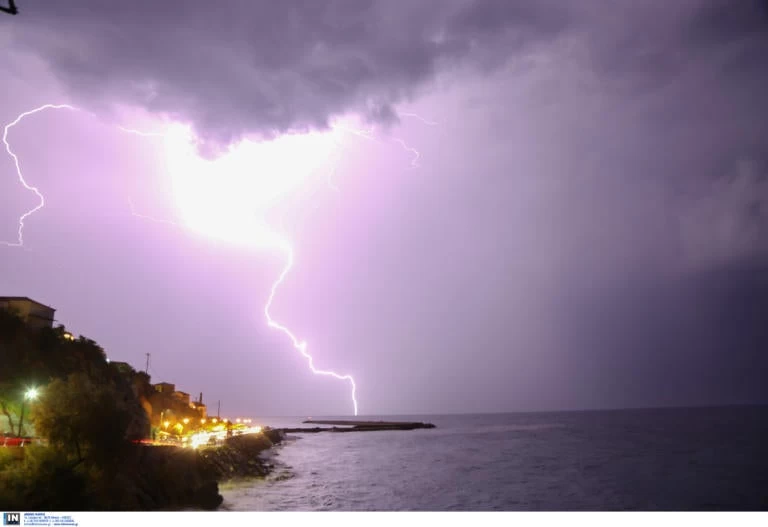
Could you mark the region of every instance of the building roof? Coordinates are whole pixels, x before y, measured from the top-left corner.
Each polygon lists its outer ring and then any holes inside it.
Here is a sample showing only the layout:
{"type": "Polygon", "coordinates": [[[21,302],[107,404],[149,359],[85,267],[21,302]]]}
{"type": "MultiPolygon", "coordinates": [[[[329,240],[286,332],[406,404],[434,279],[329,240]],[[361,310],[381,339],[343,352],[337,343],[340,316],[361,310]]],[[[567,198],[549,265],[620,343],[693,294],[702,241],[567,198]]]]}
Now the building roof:
{"type": "Polygon", "coordinates": [[[28,297],[12,296],[0,296],[0,301],[28,301],[48,309],[55,311],[55,308],[46,305],[32,299],[28,297]]]}

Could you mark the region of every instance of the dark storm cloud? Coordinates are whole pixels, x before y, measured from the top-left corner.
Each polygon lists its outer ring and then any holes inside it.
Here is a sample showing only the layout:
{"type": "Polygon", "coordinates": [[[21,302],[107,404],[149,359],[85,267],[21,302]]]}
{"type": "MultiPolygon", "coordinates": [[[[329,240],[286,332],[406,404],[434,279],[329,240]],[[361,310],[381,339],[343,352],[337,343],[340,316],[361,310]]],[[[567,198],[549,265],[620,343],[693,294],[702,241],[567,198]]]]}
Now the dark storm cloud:
{"type": "Polygon", "coordinates": [[[256,2],[240,0],[216,4],[199,0],[176,2],[145,0],[130,3],[78,0],[26,5],[25,16],[17,28],[18,44],[41,55],[80,103],[102,110],[113,102],[130,103],[193,122],[202,137],[225,143],[247,132],[269,133],[326,125],[330,117],[353,110],[372,120],[389,123],[397,118],[392,105],[409,97],[425,82],[432,78],[441,61],[459,57],[490,34],[510,25],[526,40],[562,26],[551,24],[540,6],[518,6],[512,14],[486,3],[464,5],[444,1],[398,2],[361,0],[256,2]]]}
{"type": "Polygon", "coordinates": [[[589,50],[590,60],[601,73],[617,79],[630,75],[634,89],[643,84],[637,78],[663,79],[678,71],[693,56],[748,38],[760,40],[766,17],[759,2],[705,3],[617,2],[609,9],[601,2],[511,2],[502,0],[393,2],[381,0],[359,0],[258,2],[234,0],[214,5],[202,0],[179,2],[144,0],[129,3],[74,0],[25,5],[25,15],[16,26],[19,45],[40,54],[79,102],[104,111],[114,101],[134,104],[192,122],[202,137],[226,143],[248,132],[273,133],[293,128],[323,127],[332,116],[353,111],[379,123],[397,120],[393,105],[414,95],[443,67],[465,57],[478,64],[499,65],[533,44],[550,41],[564,34],[579,34],[589,50]]]}
{"type": "Polygon", "coordinates": [[[732,170],[722,176],[703,183],[696,193],[684,200],[680,211],[683,236],[688,257],[695,266],[708,263],[725,266],[738,265],[742,262],[751,261],[768,269],[768,244],[766,240],[768,233],[768,171],[765,164],[752,160],[740,161],[732,170]]]}

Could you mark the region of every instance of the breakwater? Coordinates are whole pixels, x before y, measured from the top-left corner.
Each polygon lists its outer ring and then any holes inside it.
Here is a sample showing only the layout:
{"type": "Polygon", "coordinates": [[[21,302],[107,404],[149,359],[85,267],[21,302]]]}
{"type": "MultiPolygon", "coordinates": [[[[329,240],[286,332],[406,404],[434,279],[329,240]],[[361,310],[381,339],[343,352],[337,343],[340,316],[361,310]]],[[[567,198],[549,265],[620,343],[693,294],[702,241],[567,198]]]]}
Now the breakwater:
{"type": "Polygon", "coordinates": [[[303,424],[312,424],[333,425],[322,427],[308,427],[284,428],[279,430],[284,433],[308,433],[331,432],[354,432],[404,430],[427,429],[435,428],[435,424],[418,422],[399,422],[377,421],[335,420],[304,420],[303,424]]]}

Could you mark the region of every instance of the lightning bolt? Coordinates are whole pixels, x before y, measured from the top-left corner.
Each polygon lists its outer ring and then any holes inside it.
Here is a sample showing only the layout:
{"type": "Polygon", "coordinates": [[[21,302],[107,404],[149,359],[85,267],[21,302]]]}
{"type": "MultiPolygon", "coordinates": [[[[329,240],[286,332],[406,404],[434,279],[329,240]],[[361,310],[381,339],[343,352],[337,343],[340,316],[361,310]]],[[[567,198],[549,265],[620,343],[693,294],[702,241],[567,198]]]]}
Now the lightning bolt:
{"type": "Polygon", "coordinates": [[[132,129],[126,128],[122,126],[118,126],[119,129],[124,132],[136,135],[143,137],[154,137],[165,138],[167,134],[156,132],[145,132],[132,129]]]}
{"type": "Polygon", "coordinates": [[[305,357],[312,372],[317,375],[330,376],[339,380],[349,381],[351,388],[351,393],[354,409],[354,415],[358,416],[358,403],[356,397],[356,384],[352,375],[341,375],[333,371],[325,370],[320,370],[315,367],[313,358],[307,351],[307,345],[306,341],[301,341],[287,328],[274,320],[270,313],[270,309],[278,289],[293,266],[294,260],[293,251],[286,242],[281,247],[287,254],[285,265],[277,280],[273,283],[268,300],[264,309],[264,313],[268,326],[283,333],[291,340],[293,347],[305,357]]]}
{"type": "MultiPolygon", "coordinates": [[[[313,374],[332,377],[350,383],[354,414],[358,416],[358,402],[356,398],[356,383],[351,375],[342,375],[330,370],[322,370],[315,367],[313,358],[307,351],[307,342],[299,339],[284,325],[277,322],[271,315],[270,311],[279,287],[283,283],[294,264],[294,253],[289,243],[281,238],[277,248],[286,253],[286,262],[280,274],[272,285],[269,296],[264,308],[264,314],[269,328],[279,331],[289,338],[294,348],[306,359],[313,374]]],[[[3,140],[6,150],[14,162],[18,179],[24,188],[32,192],[38,197],[39,203],[19,218],[18,236],[16,242],[8,242],[0,241],[1,244],[11,247],[25,248],[23,234],[26,219],[45,206],[45,198],[38,188],[28,184],[22,173],[18,156],[13,152],[8,141],[8,134],[11,128],[16,125],[24,118],[48,109],[63,109],[78,110],[74,107],[66,104],[47,104],[22,113],[14,120],[4,127],[3,140]]],[[[416,149],[409,146],[401,138],[393,138],[402,148],[412,154],[411,167],[417,169],[420,154],[416,149]]],[[[137,213],[132,202],[128,197],[128,203],[133,216],[155,222],[168,224],[181,227],[177,223],[167,220],[162,220],[137,213]]],[[[167,134],[155,132],[144,132],[119,126],[122,131],[144,137],[154,137],[165,138],[167,134]]],[[[377,140],[372,130],[357,130],[340,127],[345,131],[368,140],[377,140]]],[[[332,184],[331,177],[335,171],[339,158],[337,158],[327,176],[328,185],[338,192],[337,188],[332,184]]],[[[427,120],[415,114],[405,113],[400,115],[417,118],[427,125],[435,126],[439,123],[427,120]]]]}
{"type": "MultiPolygon", "coordinates": [[[[400,145],[402,149],[408,152],[413,156],[410,164],[410,168],[415,169],[420,167],[419,162],[421,155],[418,150],[408,145],[403,139],[395,137],[390,140],[400,145]]],[[[333,126],[348,133],[362,138],[368,140],[381,142],[381,140],[377,138],[372,129],[364,130],[350,128],[339,125],[333,126]]],[[[400,114],[403,115],[417,117],[424,122],[431,125],[437,125],[438,123],[431,121],[429,121],[414,114],[400,114]]]]}
{"type": "Polygon", "coordinates": [[[405,112],[400,112],[399,115],[406,117],[414,118],[429,126],[436,126],[440,123],[433,121],[429,120],[415,113],[405,112]]]}
{"type": "Polygon", "coordinates": [[[74,110],[77,108],[64,104],[46,104],[34,109],[21,113],[16,119],[5,126],[2,139],[7,152],[13,160],[16,170],[18,180],[26,190],[33,192],[37,197],[39,201],[37,205],[20,216],[18,223],[17,242],[0,241],[0,244],[10,247],[24,247],[23,233],[26,219],[45,206],[45,198],[38,188],[27,183],[21,170],[19,158],[12,150],[8,141],[8,134],[11,128],[15,126],[24,118],[48,109],[67,109],[74,110]]]}
{"type": "Polygon", "coordinates": [[[421,156],[420,152],[414,148],[409,146],[403,139],[397,138],[393,138],[392,140],[397,143],[400,144],[403,149],[409,152],[413,155],[410,166],[411,169],[419,168],[419,160],[421,156]]]}
{"type": "MultiPolygon", "coordinates": [[[[172,226],[182,228],[182,226],[171,220],[157,218],[139,213],[133,203],[132,199],[128,195],[127,202],[132,216],[138,218],[156,223],[171,225],[172,226]]],[[[127,133],[143,137],[156,138],[165,138],[166,134],[158,132],[146,132],[128,128],[121,126],[117,126],[117,128],[126,133],[127,133]]]]}
{"type": "MultiPolygon", "coordinates": [[[[269,297],[264,308],[264,314],[267,320],[268,327],[280,331],[290,339],[294,347],[306,359],[311,370],[315,375],[328,376],[349,382],[351,386],[351,394],[355,416],[358,416],[358,402],[356,398],[356,384],[352,375],[342,375],[330,370],[321,370],[315,367],[313,358],[307,351],[307,341],[301,341],[285,326],[275,321],[269,313],[278,288],[283,282],[293,266],[294,262],[293,251],[287,241],[281,240],[277,247],[286,253],[286,264],[271,288],[269,297]]],[[[24,221],[33,214],[45,206],[45,198],[38,188],[28,184],[23,176],[17,155],[13,152],[7,139],[9,130],[27,116],[34,114],[47,109],[77,109],[69,105],[62,105],[47,104],[21,114],[4,128],[3,142],[9,155],[13,158],[16,168],[17,176],[23,187],[35,193],[39,200],[38,205],[21,216],[19,222],[18,238],[17,242],[0,242],[9,247],[24,247],[23,231],[24,221]]],[[[128,197],[128,203],[133,216],[155,222],[179,226],[174,222],[167,220],[162,220],[140,214],[136,212],[132,201],[128,197]]],[[[144,137],[156,137],[165,138],[166,134],[154,132],[144,132],[119,126],[122,131],[144,137]]]]}
{"type": "Polygon", "coordinates": [[[132,216],[149,221],[156,223],[169,225],[181,228],[181,225],[171,220],[157,218],[139,213],[137,212],[132,200],[128,196],[127,200],[132,216]]]}

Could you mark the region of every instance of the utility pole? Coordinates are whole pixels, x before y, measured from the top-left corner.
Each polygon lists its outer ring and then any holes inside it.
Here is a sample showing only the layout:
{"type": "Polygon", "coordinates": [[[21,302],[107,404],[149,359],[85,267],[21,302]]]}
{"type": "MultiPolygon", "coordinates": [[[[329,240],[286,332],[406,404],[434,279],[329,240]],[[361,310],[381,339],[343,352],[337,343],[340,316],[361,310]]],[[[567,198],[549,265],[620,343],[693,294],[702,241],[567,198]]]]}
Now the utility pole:
{"type": "Polygon", "coordinates": [[[148,374],[148,372],[150,364],[150,353],[146,353],[146,362],[145,373],[148,374]]]}
{"type": "Polygon", "coordinates": [[[221,418],[220,417],[220,412],[221,402],[219,399],[218,403],[217,414],[217,419],[221,418]]]}

